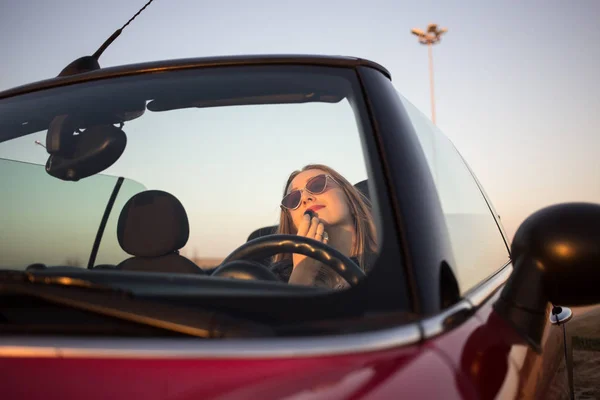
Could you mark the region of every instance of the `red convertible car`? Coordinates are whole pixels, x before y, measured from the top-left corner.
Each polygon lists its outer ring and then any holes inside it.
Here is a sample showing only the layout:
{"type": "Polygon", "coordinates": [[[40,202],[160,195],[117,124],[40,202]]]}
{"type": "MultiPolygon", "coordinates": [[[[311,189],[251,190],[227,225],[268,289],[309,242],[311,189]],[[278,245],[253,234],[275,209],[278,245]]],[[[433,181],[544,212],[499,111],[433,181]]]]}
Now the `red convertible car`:
{"type": "Polygon", "coordinates": [[[600,205],[584,203],[559,204],[540,210],[524,221],[510,244],[488,196],[451,142],[393,87],[389,71],[374,62],[352,57],[296,56],[241,56],[164,61],[107,68],[66,68],[58,77],[0,92],[0,394],[5,399],[368,399],[600,398],[598,363],[600,282],[600,205]]]}

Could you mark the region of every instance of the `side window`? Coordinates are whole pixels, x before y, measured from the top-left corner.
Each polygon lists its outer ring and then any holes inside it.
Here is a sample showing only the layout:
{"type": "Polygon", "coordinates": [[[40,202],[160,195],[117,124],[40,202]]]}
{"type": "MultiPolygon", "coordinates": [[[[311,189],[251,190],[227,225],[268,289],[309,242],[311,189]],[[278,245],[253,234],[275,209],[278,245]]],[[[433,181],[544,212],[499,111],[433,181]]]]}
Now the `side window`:
{"type": "MultiPolygon", "coordinates": [[[[11,196],[3,196],[0,202],[0,268],[23,270],[29,265],[42,262],[47,265],[75,266],[86,268],[108,201],[118,180],[116,176],[98,174],[81,180],[76,183],[56,179],[47,174],[43,165],[17,161],[0,158],[0,186],[11,196]]],[[[144,185],[126,178],[122,183],[103,233],[95,264],[117,264],[130,256],[119,245],[117,235],[118,218],[126,202],[135,194],[145,190],[144,185]]]]}
{"type": "Polygon", "coordinates": [[[440,198],[453,249],[456,264],[453,269],[457,275],[461,295],[475,286],[503,266],[509,260],[509,254],[501,233],[486,200],[471,173],[460,155],[448,138],[415,107],[400,95],[402,101],[412,122],[429,164],[440,198]]]}

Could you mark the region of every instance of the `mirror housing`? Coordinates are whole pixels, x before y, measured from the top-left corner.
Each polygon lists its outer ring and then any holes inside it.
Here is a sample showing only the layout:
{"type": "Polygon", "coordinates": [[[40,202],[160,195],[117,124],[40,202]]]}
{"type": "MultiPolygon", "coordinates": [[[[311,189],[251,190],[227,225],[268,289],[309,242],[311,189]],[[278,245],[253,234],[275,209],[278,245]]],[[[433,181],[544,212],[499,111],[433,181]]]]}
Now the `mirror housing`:
{"type": "Polygon", "coordinates": [[[600,281],[600,205],[588,203],[565,203],[544,208],[534,213],[523,222],[515,234],[511,248],[513,264],[513,271],[494,307],[495,311],[511,324],[540,353],[541,341],[547,318],[546,312],[549,302],[555,305],[588,305],[600,303],[600,291],[597,286],[600,281]]]}
{"type": "Polygon", "coordinates": [[[67,181],[76,181],[98,173],[108,168],[120,158],[126,146],[127,140],[126,135],[121,129],[111,125],[102,125],[89,128],[75,136],[68,130],[63,130],[56,134],[49,133],[48,145],[47,150],[50,155],[46,164],[46,172],[56,178],[67,181]]]}

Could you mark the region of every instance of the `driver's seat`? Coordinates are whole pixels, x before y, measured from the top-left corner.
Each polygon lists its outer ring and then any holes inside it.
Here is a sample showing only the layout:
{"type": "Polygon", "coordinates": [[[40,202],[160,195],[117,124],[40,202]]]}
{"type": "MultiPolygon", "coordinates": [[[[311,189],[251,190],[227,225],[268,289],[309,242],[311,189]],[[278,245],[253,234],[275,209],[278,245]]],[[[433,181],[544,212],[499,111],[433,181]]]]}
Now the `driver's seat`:
{"type": "Polygon", "coordinates": [[[179,250],[185,246],[189,237],[189,222],[184,208],[178,199],[169,193],[157,190],[149,190],[134,195],[124,206],[118,221],[117,233],[119,244],[124,251],[133,256],[117,265],[116,269],[131,271],[164,272],[175,273],[197,273],[204,274],[203,270],[190,260],[180,255],[179,250]]]}

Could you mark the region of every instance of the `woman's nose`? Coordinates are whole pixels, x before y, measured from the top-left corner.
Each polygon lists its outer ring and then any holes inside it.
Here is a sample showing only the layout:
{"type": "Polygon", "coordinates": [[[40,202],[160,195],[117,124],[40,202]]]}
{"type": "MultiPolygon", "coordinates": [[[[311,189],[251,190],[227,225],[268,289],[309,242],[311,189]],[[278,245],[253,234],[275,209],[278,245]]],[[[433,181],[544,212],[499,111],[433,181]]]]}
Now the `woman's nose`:
{"type": "Polygon", "coordinates": [[[314,199],[313,195],[309,192],[305,190],[305,191],[302,192],[302,202],[305,203],[309,201],[314,201],[314,199]]]}

